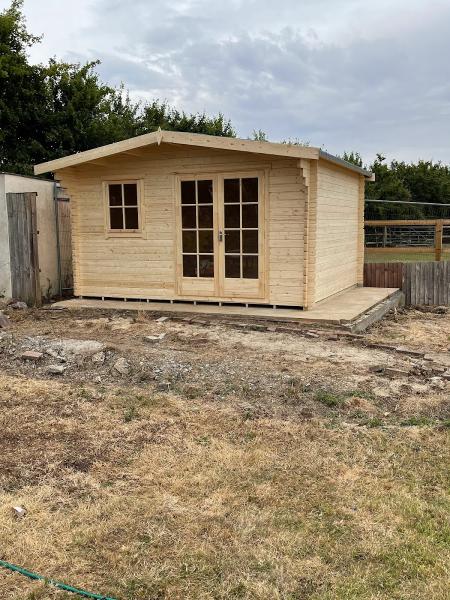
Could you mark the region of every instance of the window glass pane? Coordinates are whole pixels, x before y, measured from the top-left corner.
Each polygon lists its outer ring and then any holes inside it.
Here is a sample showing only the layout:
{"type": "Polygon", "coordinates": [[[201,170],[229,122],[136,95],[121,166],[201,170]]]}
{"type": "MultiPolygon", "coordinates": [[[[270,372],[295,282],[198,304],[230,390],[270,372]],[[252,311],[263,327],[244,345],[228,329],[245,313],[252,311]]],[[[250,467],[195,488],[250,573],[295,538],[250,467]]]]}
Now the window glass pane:
{"type": "Polygon", "coordinates": [[[138,216],[138,211],[137,207],[132,207],[134,208],[125,208],[125,228],[128,229],[138,229],[139,227],[138,216]]]}
{"type": "Polygon", "coordinates": [[[251,202],[258,202],[258,178],[242,178],[242,203],[251,202]]]}
{"type": "Polygon", "coordinates": [[[243,238],[243,253],[249,253],[258,254],[258,230],[245,230],[242,232],[243,238]]]}
{"type": "Polygon", "coordinates": [[[225,228],[240,228],[240,205],[226,205],[225,208],[225,228]]]}
{"type": "Polygon", "coordinates": [[[209,253],[213,253],[213,231],[207,230],[199,230],[199,252],[209,253]]]}
{"type": "Polygon", "coordinates": [[[183,249],[183,252],[188,253],[197,253],[197,235],[196,231],[183,231],[182,237],[183,241],[182,245],[183,249]]]}
{"type": "Polygon", "coordinates": [[[197,255],[183,255],[183,277],[197,277],[197,255]]]}
{"type": "Polygon", "coordinates": [[[181,200],[182,204],[195,204],[195,181],[181,181],[181,200]]]}
{"type": "Polygon", "coordinates": [[[247,228],[258,228],[258,205],[244,205],[242,208],[242,227],[247,228]]]}
{"type": "Polygon", "coordinates": [[[123,219],[123,210],[120,206],[120,208],[110,208],[110,228],[113,229],[122,229],[124,228],[123,219]]]}
{"type": "Polygon", "coordinates": [[[198,204],[212,204],[213,200],[213,184],[212,180],[200,180],[197,182],[198,190],[197,192],[198,196],[198,204]]]}
{"type": "Polygon", "coordinates": [[[243,278],[250,279],[258,279],[258,256],[249,256],[243,255],[243,278]]]}
{"type": "Polygon", "coordinates": [[[137,201],[137,184],[124,184],[124,204],[130,206],[137,206],[138,202],[137,201]]]}
{"type": "Polygon", "coordinates": [[[198,206],[198,228],[213,228],[213,207],[208,205],[198,206]]]}
{"type": "Polygon", "coordinates": [[[225,230],[225,253],[240,253],[240,231],[230,230],[225,230]]]}
{"type": "Polygon", "coordinates": [[[196,206],[182,206],[182,227],[186,229],[192,229],[196,228],[196,206]]]}
{"type": "Polygon", "coordinates": [[[199,277],[214,277],[214,255],[199,255],[199,277]]]}
{"type": "Polygon", "coordinates": [[[224,179],[224,202],[229,203],[240,202],[240,179],[224,179]]]}
{"type": "Polygon", "coordinates": [[[240,256],[229,255],[225,255],[225,278],[240,278],[240,256]]]}
{"type": "Polygon", "coordinates": [[[109,187],[109,202],[110,206],[118,206],[122,205],[122,188],[121,184],[111,184],[107,187],[109,187]]]}

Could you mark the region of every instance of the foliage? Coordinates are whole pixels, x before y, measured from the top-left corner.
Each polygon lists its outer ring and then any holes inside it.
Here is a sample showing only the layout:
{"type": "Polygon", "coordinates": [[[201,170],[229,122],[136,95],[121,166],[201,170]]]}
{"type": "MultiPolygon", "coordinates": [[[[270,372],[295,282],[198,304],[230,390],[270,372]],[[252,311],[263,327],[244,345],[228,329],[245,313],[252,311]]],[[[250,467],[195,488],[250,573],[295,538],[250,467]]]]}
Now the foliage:
{"type": "Polygon", "coordinates": [[[170,107],[167,102],[157,100],[144,104],[133,102],[123,87],[113,88],[101,82],[96,71],[98,61],[90,62],[83,65],[66,63],[53,59],[46,65],[33,65],[28,62],[27,50],[41,39],[28,33],[22,11],[23,0],[13,0],[9,8],[0,13],[0,170],[29,174],[34,164],[153,131],[159,128],[222,136],[234,137],[235,133],[231,123],[221,114],[211,117],[204,114],[188,114],[170,107]]]}
{"type": "Polygon", "coordinates": [[[346,161],[359,167],[363,167],[363,161],[361,155],[357,152],[351,151],[353,152],[344,152],[344,153],[341,158],[346,161]]]}
{"type": "Polygon", "coordinates": [[[263,131],[260,129],[258,130],[254,130],[250,139],[254,141],[259,141],[263,142],[268,141],[267,134],[263,131]]]}

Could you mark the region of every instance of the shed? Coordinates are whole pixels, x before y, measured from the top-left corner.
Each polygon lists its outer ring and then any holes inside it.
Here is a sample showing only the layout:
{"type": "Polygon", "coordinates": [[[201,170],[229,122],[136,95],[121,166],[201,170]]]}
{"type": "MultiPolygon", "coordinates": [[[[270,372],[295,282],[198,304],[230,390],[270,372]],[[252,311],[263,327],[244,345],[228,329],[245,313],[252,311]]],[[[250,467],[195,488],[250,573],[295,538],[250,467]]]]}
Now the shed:
{"type": "Polygon", "coordinates": [[[35,174],[53,172],[71,197],[75,295],[80,297],[192,302],[235,303],[309,309],[316,303],[342,291],[362,284],[364,245],[364,185],[372,174],[317,148],[159,130],[155,132],[37,165],[35,174]]]}

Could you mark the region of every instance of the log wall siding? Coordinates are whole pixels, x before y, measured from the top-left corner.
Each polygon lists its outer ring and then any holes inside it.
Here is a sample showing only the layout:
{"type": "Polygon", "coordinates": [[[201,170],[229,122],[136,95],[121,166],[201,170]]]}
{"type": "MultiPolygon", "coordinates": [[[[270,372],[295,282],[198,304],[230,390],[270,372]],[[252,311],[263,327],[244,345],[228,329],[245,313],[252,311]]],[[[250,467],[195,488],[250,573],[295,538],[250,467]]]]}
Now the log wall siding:
{"type": "Polygon", "coordinates": [[[265,301],[271,304],[303,305],[304,232],[306,187],[297,159],[256,155],[217,150],[163,145],[142,150],[142,154],[123,154],[103,159],[97,163],[69,167],[57,172],[56,176],[70,195],[72,210],[72,241],[74,264],[74,295],[139,298],[176,299],[176,274],[175,173],[203,174],[239,172],[249,170],[265,170],[268,204],[265,208],[267,289],[265,301]],[[102,182],[113,179],[143,179],[144,196],[141,200],[142,237],[108,237],[105,232],[105,215],[102,182]]]}
{"type": "Polygon", "coordinates": [[[360,230],[363,225],[361,221],[360,182],[360,175],[320,159],[318,166],[317,191],[316,243],[315,256],[315,302],[319,301],[357,284],[361,277],[360,272],[362,267],[360,254],[361,240],[360,230]]]}

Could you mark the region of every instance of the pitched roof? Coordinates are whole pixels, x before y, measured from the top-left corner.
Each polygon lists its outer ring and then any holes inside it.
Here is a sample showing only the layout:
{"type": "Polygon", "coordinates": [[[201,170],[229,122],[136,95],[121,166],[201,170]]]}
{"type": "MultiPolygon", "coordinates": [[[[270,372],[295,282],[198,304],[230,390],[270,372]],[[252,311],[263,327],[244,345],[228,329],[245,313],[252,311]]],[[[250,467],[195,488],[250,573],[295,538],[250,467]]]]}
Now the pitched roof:
{"type": "Polygon", "coordinates": [[[126,153],[142,147],[164,143],[194,146],[208,148],[296,158],[317,160],[321,158],[358,172],[369,178],[371,173],[363,169],[324,152],[318,148],[282,143],[264,142],[225,137],[181,132],[165,131],[159,130],[157,131],[74,154],[58,159],[35,165],[34,170],[35,175],[51,172],[89,162],[122,153],[126,153]]]}

